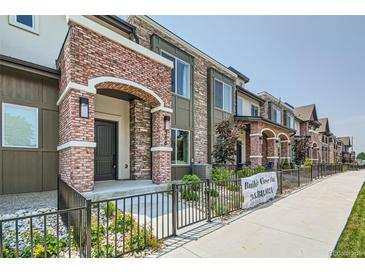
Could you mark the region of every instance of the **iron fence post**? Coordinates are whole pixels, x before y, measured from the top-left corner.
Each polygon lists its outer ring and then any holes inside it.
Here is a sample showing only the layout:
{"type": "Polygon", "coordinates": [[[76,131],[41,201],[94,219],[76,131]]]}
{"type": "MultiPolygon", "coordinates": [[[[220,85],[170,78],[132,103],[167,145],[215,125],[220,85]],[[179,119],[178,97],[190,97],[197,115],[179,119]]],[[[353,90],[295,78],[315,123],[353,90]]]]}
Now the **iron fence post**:
{"type": "Polygon", "coordinates": [[[60,175],[57,175],[57,210],[60,210],[60,175]]]}
{"type": "Polygon", "coordinates": [[[300,167],[298,167],[298,187],[300,187],[300,167]]]}
{"type": "Polygon", "coordinates": [[[177,209],[178,205],[177,196],[177,191],[176,184],[172,184],[172,235],[175,236],[177,235],[177,209]]]}
{"type": "Polygon", "coordinates": [[[3,236],[2,227],[2,223],[0,220],[0,258],[3,258],[3,238],[2,234],[3,236]]]}
{"type": "Polygon", "coordinates": [[[313,181],[313,167],[311,164],[310,177],[311,181],[313,181]]]}
{"type": "Polygon", "coordinates": [[[278,175],[280,187],[280,194],[283,194],[283,185],[282,174],[282,170],[280,170],[279,172],[278,170],[278,175]]]}
{"type": "Polygon", "coordinates": [[[91,214],[92,216],[91,207],[91,200],[89,199],[87,200],[86,201],[86,209],[85,207],[86,213],[86,238],[85,257],[87,258],[91,258],[91,235],[92,231],[91,226],[91,214]]]}
{"type": "Polygon", "coordinates": [[[210,199],[211,191],[211,183],[210,179],[207,179],[206,186],[207,186],[206,197],[207,201],[206,202],[207,209],[206,207],[207,217],[207,221],[210,222],[211,222],[211,208],[210,203],[211,197],[210,199]]]}

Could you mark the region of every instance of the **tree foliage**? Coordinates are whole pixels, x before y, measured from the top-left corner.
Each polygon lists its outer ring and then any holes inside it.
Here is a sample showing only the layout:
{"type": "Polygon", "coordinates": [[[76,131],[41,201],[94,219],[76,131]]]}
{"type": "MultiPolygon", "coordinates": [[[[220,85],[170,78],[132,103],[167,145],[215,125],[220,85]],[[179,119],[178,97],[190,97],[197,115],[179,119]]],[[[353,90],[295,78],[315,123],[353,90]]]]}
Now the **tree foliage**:
{"type": "Polygon", "coordinates": [[[297,165],[302,165],[304,162],[306,158],[306,153],[308,145],[308,139],[306,138],[302,138],[300,139],[296,139],[294,142],[293,147],[293,151],[294,163],[297,165]]]}
{"type": "Polygon", "coordinates": [[[216,128],[217,138],[217,142],[213,148],[212,155],[216,163],[234,163],[235,159],[236,151],[236,143],[243,128],[240,124],[234,123],[228,120],[224,120],[218,124],[217,124],[216,128]]]}
{"type": "Polygon", "coordinates": [[[365,152],[362,152],[358,154],[357,157],[358,160],[365,160],[365,152]]]}

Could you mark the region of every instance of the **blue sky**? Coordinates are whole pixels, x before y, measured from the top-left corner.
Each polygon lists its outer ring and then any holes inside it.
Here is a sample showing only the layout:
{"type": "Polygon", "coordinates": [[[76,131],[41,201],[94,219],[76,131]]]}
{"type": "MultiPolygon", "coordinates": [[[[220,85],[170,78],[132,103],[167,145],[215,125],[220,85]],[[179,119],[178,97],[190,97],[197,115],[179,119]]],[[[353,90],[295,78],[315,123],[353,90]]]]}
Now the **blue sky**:
{"type": "Polygon", "coordinates": [[[338,136],[347,135],[354,136],[355,149],[359,152],[365,150],[365,16],[210,16],[150,16],[155,20],[184,39],[227,66],[231,65],[246,75],[251,79],[246,88],[254,92],[267,91],[295,106],[315,103],[319,117],[328,117],[331,131],[338,136]]]}

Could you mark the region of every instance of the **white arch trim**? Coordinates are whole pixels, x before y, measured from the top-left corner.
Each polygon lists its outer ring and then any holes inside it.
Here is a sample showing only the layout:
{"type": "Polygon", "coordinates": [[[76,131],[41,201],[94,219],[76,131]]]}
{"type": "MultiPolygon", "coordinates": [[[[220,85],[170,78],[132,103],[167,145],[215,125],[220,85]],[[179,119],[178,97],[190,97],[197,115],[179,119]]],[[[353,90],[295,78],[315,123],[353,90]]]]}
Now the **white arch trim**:
{"type": "Polygon", "coordinates": [[[264,131],[269,131],[273,133],[274,137],[276,137],[276,135],[274,131],[272,129],[268,128],[265,128],[261,130],[261,134],[263,134],[264,131]]]}
{"type": "Polygon", "coordinates": [[[75,89],[87,92],[95,95],[97,91],[95,86],[102,83],[107,82],[117,83],[122,84],[128,85],[139,89],[152,96],[159,102],[159,106],[151,110],[152,113],[160,110],[172,113],[172,109],[165,107],[162,99],[152,90],[136,82],[129,80],[121,78],[114,77],[108,76],[102,76],[94,78],[88,80],[88,86],[72,82],[69,83],[61,94],[56,104],[59,105],[71,89],[75,89]]]}
{"type": "Polygon", "coordinates": [[[279,138],[279,137],[283,135],[284,136],[288,139],[286,140],[289,140],[289,136],[286,134],[282,132],[280,133],[279,133],[277,137],[279,138]]]}

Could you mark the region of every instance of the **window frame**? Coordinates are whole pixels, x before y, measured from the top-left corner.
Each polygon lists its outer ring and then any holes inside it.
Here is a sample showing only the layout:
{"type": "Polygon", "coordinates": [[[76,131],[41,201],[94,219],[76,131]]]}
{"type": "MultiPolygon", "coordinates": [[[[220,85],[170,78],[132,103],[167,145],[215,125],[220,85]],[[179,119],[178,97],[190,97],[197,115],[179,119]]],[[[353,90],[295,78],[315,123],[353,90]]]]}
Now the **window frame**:
{"type": "MultiPolygon", "coordinates": [[[[173,164],[171,160],[171,164],[173,166],[190,166],[191,162],[190,157],[191,142],[190,137],[190,130],[175,128],[171,128],[171,139],[172,137],[172,131],[175,131],[175,148],[172,147],[172,154],[175,150],[174,160],[175,158],[175,164],[174,162],[173,164]],[[183,131],[188,133],[188,157],[187,155],[188,162],[185,164],[180,164],[176,163],[177,155],[177,150],[176,146],[177,142],[177,136],[176,131],[183,131]]],[[[172,144],[172,139],[171,141],[171,146],[172,144]]]]}
{"type": "Polygon", "coordinates": [[[216,78],[212,78],[214,79],[214,107],[219,110],[227,113],[232,114],[233,104],[233,86],[226,83],[216,78]],[[215,96],[216,90],[216,81],[222,83],[222,109],[216,106],[215,96]],[[224,86],[229,86],[231,90],[230,107],[230,111],[228,111],[224,109],[225,104],[224,93],[224,86]]]}
{"type": "Polygon", "coordinates": [[[32,15],[33,25],[32,27],[26,25],[17,21],[17,16],[19,15],[9,15],[9,24],[22,29],[38,35],[39,35],[39,15],[32,15]]]}
{"type": "Polygon", "coordinates": [[[251,103],[250,105],[251,107],[251,116],[254,117],[259,117],[260,115],[260,109],[259,105],[251,103]],[[252,107],[257,108],[257,116],[254,116],[252,112],[253,108],[252,110],[252,107]]]}
{"type": "MultiPolygon", "coordinates": [[[[278,112],[280,112],[280,121],[278,122],[277,120],[273,120],[273,121],[278,124],[282,124],[282,116],[283,110],[276,106],[277,105],[272,104],[271,108],[273,109],[271,110],[274,110],[278,112]]],[[[272,114],[274,113],[271,113],[271,116],[273,116],[272,114]]],[[[271,118],[273,119],[273,117],[271,118]]]]}
{"type": "Polygon", "coordinates": [[[174,58],[174,87],[175,91],[170,91],[175,95],[190,100],[191,96],[191,64],[185,61],[166,51],[167,50],[160,49],[160,54],[162,57],[162,53],[163,53],[171,57],[172,58],[174,58]],[[188,66],[188,82],[187,86],[188,88],[187,96],[181,95],[177,93],[177,61],[178,61],[188,66]]]}
{"type": "Polygon", "coordinates": [[[244,98],[238,95],[237,98],[237,116],[244,116],[244,102],[245,102],[244,98]],[[241,105],[242,109],[242,113],[239,113],[238,108],[240,101],[243,103],[241,105]]]}
{"type": "Polygon", "coordinates": [[[295,119],[293,114],[288,112],[286,113],[287,115],[287,124],[292,118],[292,122],[293,122],[291,126],[289,124],[288,127],[290,127],[288,128],[295,129],[295,119]]]}
{"type": "Polygon", "coordinates": [[[39,108],[16,104],[9,103],[5,103],[3,102],[1,106],[1,113],[2,117],[1,120],[2,124],[1,129],[2,130],[1,135],[1,145],[2,147],[13,148],[20,148],[35,149],[39,149],[39,108]],[[21,109],[35,110],[36,112],[36,118],[35,133],[36,145],[34,146],[28,146],[6,145],[5,142],[5,110],[6,106],[9,106],[21,109]]]}

